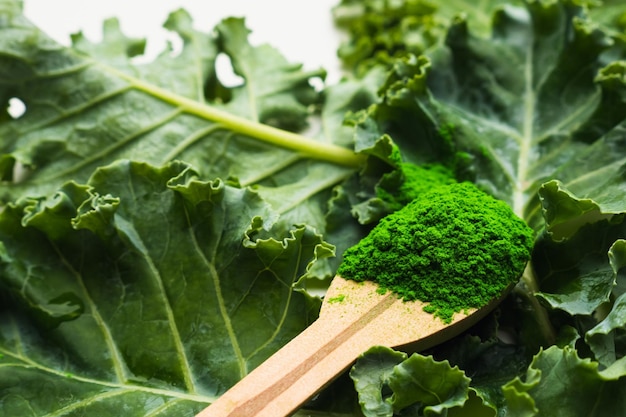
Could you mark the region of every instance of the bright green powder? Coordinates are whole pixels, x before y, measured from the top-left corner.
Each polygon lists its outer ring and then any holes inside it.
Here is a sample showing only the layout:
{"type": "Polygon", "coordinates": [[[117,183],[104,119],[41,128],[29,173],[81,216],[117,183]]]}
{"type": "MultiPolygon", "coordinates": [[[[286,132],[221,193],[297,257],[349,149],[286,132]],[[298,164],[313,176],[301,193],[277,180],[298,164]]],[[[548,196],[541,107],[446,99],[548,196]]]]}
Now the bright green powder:
{"type": "Polygon", "coordinates": [[[430,303],[425,309],[447,322],[451,321],[454,313],[481,307],[500,295],[505,288],[519,279],[529,258],[533,242],[533,231],[514,214],[507,204],[486,194],[470,183],[455,183],[436,187],[424,193],[404,207],[382,219],[378,225],[359,243],[345,251],[343,261],[338,270],[338,274],[345,278],[358,281],[372,280],[378,283],[382,289],[393,291],[406,300],[419,300],[430,303]]]}

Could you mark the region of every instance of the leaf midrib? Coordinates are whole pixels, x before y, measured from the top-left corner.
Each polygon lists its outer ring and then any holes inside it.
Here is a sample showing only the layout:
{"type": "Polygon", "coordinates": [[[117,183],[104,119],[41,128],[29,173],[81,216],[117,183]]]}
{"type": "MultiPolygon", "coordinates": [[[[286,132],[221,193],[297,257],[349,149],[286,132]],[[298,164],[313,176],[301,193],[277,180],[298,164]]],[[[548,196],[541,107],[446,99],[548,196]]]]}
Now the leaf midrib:
{"type": "Polygon", "coordinates": [[[208,121],[219,123],[225,128],[252,138],[281,148],[290,150],[309,158],[316,159],[354,168],[360,168],[366,159],[364,155],[356,154],[353,150],[331,143],[319,141],[288,131],[277,128],[238,116],[221,109],[193,100],[132,76],[102,63],[97,63],[103,70],[129,83],[131,87],[163,102],[174,106],[187,113],[208,121]]]}

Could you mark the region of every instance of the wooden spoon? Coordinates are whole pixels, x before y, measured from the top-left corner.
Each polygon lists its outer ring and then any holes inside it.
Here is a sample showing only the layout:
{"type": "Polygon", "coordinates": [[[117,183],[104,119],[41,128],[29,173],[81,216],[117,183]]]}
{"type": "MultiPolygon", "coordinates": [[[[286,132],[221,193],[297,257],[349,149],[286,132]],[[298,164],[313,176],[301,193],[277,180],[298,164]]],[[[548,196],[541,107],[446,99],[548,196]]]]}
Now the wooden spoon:
{"type": "Polygon", "coordinates": [[[423,311],[424,303],[417,301],[405,302],[391,292],[379,294],[377,284],[369,281],[360,283],[337,276],[333,280],[324,299],[319,318],[310,326],[195,417],[282,417],[289,416],[355,361],[361,353],[375,345],[391,347],[409,347],[414,351],[423,350],[449,339],[476,323],[498,304],[508,291],[482,308],[455,315],[451,323],[446,324],[440,319],[423,311]]]}

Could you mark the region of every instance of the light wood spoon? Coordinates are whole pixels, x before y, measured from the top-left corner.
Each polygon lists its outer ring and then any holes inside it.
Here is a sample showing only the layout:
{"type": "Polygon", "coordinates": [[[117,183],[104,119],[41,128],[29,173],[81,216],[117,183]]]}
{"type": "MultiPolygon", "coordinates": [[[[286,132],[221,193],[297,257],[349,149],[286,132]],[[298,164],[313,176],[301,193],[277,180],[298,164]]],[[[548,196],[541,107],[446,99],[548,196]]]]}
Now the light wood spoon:
{"type": "Polygon", "coordinates": [[[195,417],[285,417],[291,414],[353,363],[361,353],[375,345],[391,347],[409,347],[413,352],[426,349],[453,337],[474,324],[492,310],[504,297],[508,291],[482,308],[456,314],[451,323],[447,324],[437,317],[423,311],[424,303],[417,301],[405,302],[392,292],[381,294],[377,291],[378,285],[370,281],[360,283],[337,276],[333,280],[324,299],[319,318],[310,326],[195,417]]]}

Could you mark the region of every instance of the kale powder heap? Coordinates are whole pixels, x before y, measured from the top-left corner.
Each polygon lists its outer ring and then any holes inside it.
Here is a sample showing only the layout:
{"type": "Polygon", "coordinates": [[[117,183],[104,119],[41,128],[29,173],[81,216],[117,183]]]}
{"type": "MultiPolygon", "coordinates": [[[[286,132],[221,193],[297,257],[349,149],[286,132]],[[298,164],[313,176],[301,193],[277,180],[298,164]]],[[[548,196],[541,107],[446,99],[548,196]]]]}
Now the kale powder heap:
{"type": "Polygon", "coordinates": [[[507,204],[486,194],[470,183],[455,183],[436,187],[413,200],[406,206],[382,219],[370,233],[356,245],[345,251],[343,261],[338,270],[340,276],[358,281],[369,280],[376,281],[382,290],[391,290],[407,301],[418,300],[429,303],[424,309],[450,323],[454,313],[482,307],[501,295],[502,291],[519,279],[529,258],[533,242],[533,233],[526,223],[515,215],[507,204]]]}

